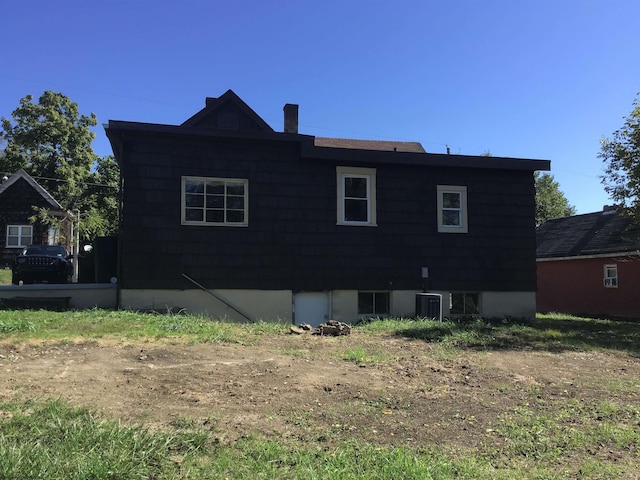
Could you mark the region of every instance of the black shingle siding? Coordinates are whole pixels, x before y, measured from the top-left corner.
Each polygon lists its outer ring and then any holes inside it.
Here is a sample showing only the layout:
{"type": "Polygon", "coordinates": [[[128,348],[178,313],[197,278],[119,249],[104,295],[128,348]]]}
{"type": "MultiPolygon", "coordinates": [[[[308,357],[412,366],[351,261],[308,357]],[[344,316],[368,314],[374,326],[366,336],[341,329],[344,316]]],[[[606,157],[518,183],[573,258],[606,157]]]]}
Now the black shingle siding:
{"type": "Polygon", "coordinates": [[[429,288],[456,290],[535,290],[535,250],[533,173],[524,169],[511,171],[381,164],[363,165],[377,168],[377,227],[336,225],[336,167],[344,162],[301,158],[299,145],[294,142],[164,136],[141,135],[130,136],[121,163],[125,180],[123,209],[122,280],[123,288],[194,288],[181,277],[184,273],[208,288],[290,289],[297,291],[344,289],[422,289],[421,266],[430,267],[429,288]],[[244,178],[249,180],[249,223],[248,227],[181,226],[181,176],[244,178]],[[436,188],[438,184],[467,186],[469,234],[437,233],[436,188]]]}

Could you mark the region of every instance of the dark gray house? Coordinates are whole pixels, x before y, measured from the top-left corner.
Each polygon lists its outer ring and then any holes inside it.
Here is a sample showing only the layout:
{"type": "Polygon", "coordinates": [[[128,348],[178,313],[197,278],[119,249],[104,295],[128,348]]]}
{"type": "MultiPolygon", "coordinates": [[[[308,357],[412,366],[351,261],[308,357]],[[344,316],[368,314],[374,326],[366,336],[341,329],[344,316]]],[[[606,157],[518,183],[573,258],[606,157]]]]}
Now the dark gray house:
{"type": "Polygon", "coordinates": [[[35,214],[34,207],[47,209],[51,214],[58,215],[62,220],[71,217],[46,189],[45,189],[24,170],[20,169],[0,184],[0,229],[2,233],[0,239],[1,267],[11,266],[15,256],[26,246],[32,244],[55,244],[64,243],[68,250],[69,246],[66,242],[70,240],[71,221],[61,222],[62,229],[54,229],[49,226],[38,221],[31,221],[35,214]]]}
{"type": "Polygon", "coordinates": [[[284,132],[276,132],[231,90],[217,98],[207,98],[206,107],[180,125],[165,125],[111,120],[105,128],[122,173],[122,230],[119,252],[119,303],[122,308],[181,308],[214,316],[317,323],[327,318],[349,321],[364,315],[415,316],[416,294],[425,290],[443,294],[444,314],[529,317],[535,315],[536,259],[534,170],[549,170],[550,161],[426,153],[419,143],[321,138],[298,133],[298,105],[284,106],[284,132]]]}

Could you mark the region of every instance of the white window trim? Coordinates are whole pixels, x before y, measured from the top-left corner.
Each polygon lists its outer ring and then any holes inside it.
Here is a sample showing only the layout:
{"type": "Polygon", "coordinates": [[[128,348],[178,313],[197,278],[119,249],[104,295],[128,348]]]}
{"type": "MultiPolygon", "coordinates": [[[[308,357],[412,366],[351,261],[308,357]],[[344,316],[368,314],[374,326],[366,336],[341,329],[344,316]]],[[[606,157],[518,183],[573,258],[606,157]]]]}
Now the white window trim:
{"type": "Polygon", "coordinates": [[[187,176],[182,176],[181,183],[181,225],[206,226],[219,226],[242,227],[248,226],[249,205],[248,204],[249,188],[248,179],[233,178],[215,177],[187,176]],[[226,182],[241,182],[244,186],[244,222],[207,222],[206,220],[200,221],[189,221],[185,219],[186,210],[185,197],[186,199],[185,182],[188,181],[209,181],[211,180],[226,182]]]}
{"type": "Polygon", "coordinates": [[[33,242],[33,225],[7,225],[6,229],[5,244],[5,248],[23,248],[29,245],[33,242]],[[18,228],[18,235],[19,245],[9,244],[9,228],[18,228]],[[24,228],[28,228],[31,229],[31,233],[28,237],[22,233],[24,228]],[[29,241],[25,243],[25,238],[29,238],[29,241]]]}
{"type": "Polygon", "coordinates": [[[604,287],[609,288],[618,288],[618,277],[617,264],[606,264],[604,266],[603,283],[604,287]],[[613,271],[615,274],[615,276],[610,276],[608,272],[613,271]]]}
{"type": "Polygon", "coordinates": [[[467,196],[467,186],[437,185],[437,211],[438,233],[468,233],[467,196]],[[459,226],[443,225],[443,193],[459,193],[461,201],[460,211],[461,217],[461,223],[459,226]]]}
{"type": "Polygon", "coordinates": [[[339,166],[336,169],[337,195],[337,225],[362,226],[377,226],[376,203],[376,168],[349,167],[339,166]],[[345,202],[344,181],[346,177],[367,178],[367,209],[368,217],[367,221],[349,221],[345,220],[345,213],[344,206],[345,202]]]}

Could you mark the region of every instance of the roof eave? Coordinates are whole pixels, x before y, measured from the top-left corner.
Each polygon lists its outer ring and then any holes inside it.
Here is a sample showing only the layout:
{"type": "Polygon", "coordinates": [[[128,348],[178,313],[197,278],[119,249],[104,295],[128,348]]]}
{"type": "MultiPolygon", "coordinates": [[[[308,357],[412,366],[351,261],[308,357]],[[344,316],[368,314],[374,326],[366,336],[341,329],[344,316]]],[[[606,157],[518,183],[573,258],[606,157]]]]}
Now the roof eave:
{"type": "Polygon", "coordinates": [[[129,134],[148,134],[190,136],[256,140],[297,142],[301,144],[301,158],[361,164],[389,164],[467,168],[515,170],[526,171],[550,171],[550,161],[546,160],[457,155],[411,152],[388,151],[314,146],[314,136],[277,132],[243,131],[197,127],[133,122],[110,120],[104,128],[117,157],[120,150],[129,134]]]}
{"type": "Polygon", "coordinates": [[[570,256],[544,257],[540,257],[535,260],[538,262],[562,261],[575,260],[584,260],[589,259],[608,258],[631,257],[640,256],[640,250],[630,250],[628,251],[618,251],[606,253],[583,254],[570,256]]]}
{"type": "Polygon", "coordinates": [[[381,163],[429,166],[441,166],[465,168],[498,169],[534,171],[550,171],[550,160],[520,159],[505,157],[492,157],[457,155],[411,152],[387,151],[325,147],[314,146],[312,143],[303,145],[302,156],[306,158],[332,160],[366,164],[381,163]]]}

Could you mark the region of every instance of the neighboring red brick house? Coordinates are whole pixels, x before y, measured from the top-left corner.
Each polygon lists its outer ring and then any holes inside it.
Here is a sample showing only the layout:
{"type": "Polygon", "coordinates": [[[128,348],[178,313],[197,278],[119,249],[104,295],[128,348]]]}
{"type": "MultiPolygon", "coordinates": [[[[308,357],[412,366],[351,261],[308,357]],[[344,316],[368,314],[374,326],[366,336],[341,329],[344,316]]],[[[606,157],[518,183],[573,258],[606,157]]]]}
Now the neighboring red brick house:
{"type": "Polygon", "coordinates": [[[538,288],[536,298],[538,312],[558,312],[579,315],[635,318],[640,319],[640,229],[632,223],[632,219],[618,210],[605,207],[604,211],[550,220],[537,228],[537,274],[538,288]]]}

